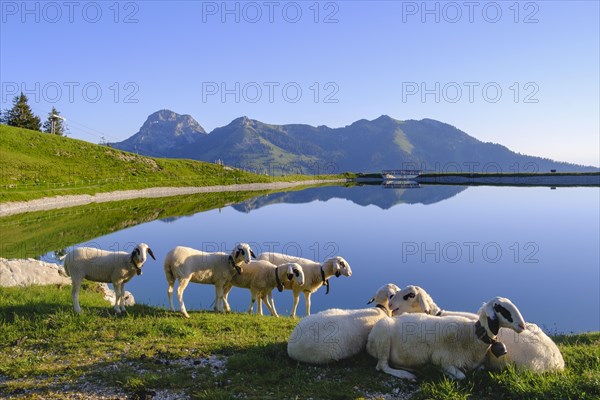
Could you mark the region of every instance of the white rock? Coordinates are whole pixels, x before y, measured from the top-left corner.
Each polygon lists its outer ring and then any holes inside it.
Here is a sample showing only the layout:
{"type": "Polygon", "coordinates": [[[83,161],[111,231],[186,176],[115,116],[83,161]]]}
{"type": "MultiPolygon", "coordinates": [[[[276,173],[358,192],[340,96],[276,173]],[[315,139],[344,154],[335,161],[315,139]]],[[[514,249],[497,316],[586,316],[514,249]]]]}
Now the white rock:
{"type": "MultiPolygon", "coordinates": [[[[26,259],[8,259],[0,258],[0,287],[24,287],[34,285],[71,285],[71,278],[67,276],[62,266],[57,264],[40,261],[32,258],[26,259]]],[[[99,285],[103,292],[105,300],[114,305],[115,297],[114,291],[110,289],[106,283],[99,285]]],[[[125,291],[124,301],[126,306],[131,306],[135,304],[135,300],[131,292],[125,291]]]]}

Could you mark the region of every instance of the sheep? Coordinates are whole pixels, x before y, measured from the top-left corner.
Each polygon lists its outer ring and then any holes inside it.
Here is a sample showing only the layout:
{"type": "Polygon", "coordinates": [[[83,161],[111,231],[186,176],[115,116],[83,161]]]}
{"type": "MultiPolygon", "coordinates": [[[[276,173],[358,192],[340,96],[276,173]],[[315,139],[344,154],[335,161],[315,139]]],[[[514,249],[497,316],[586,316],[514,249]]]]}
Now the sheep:
{"type": "MultiPolygon", "coordinates": [[[[373,328],[368,338],[367,347],[368,353],[378,359],[376,369],[403,379],[416,380],[415,375],[402,369],[391,368],[389,363],[405,368],[416,367],[431,362],[441,367],[451,377],[457,379],[465,379],[464,371],[477,368],[484,363],[487,351],[491,348],[494,355],[499,356],[506,353],[506,349],[496,336],[501,326],[521,333],[527,329],[523,317],[514,304],[505,298],[495,297],[479,309],[477,321],[461,316],[436,316],[420,313],[406,313],[396,317],[382,319],[373,328]]],[[[404,302],[403,297],[397,294],[390,300],[390,309],[395,310],[399,302],[404,302]]]]}
{"type": "Polygon", "coordinates": [[[329,294],[329,278],[334,275],[338,277],[342,275],[349,277],[353,274],[347,261],[339,256],[330,258],[322,263],[320,263],[304,258],[299,258],[291,257],[286,254],[265,252],[260,255],[257,259],[266,260],[276,265],[292,261],[301,265],[305,275],[305,280],[304,285],[300,285],[296,282],[288,282],[284,285],[285,289],[293,290],[294,302],[291,317],[295,319],[300,292],[304,292],[306,308],[306,316],[310,315],[311,301],[311,294],[317,291],[322,285],[326,285],[326,294],[329,294]]]}
{"type": "Polygon", "coordinates": [[[304,285],[304,273],[301,266],[296,263],[288,263],[277,266],[265,260],[256,260],[244,265],[244,275],[235,275],[231,281],[225,285],[224,292],[225,299],[227,299],[229,292],[233,286],[250,289],[251,295],[251,301],[247,312],[251,315],[254,304],[258,297],[258,302],[257,313],[262,315],[262,309],[261,300],[264,301],[272,316],[278,317],[272,297],[272,292],[275,287],[281,292],[284,290],[284,283],[294,281],[294,280],[300,285],[304,285]]]}
{"type": "MultiPolygon", "coordinates": [[[[504,357],[496,357],[489,353],[486,358],[485,367],[490,370],[498,371],[512,364],[518,371],[531,371],[535,373],[564,371],[564,360],[560,351],[554,342],[535,323],[527,323],[525,331],[517,336],[512,330],[503,328],[499,330],[498,340],[505,344],[508,352],[504,357]]],[[[417,312],[440,316],[459,315],[474,320],[478,318],[477,314],[465,312],[448,311],[440,309],[427,292],[418,286],[407,286],[396,294],[404,299],[398,302],[397,309],[393,311],[395,315],[402,312],[417,312]]]]}
{"type": "Polygon", "coordinates": [[[347,358],[355,355],[364,349],[367,341],[368,334],[377,321],[391,314],[388,307],[389,298],[399,289],[396,285],[388,284],[379,289],[375,295],[367,304],[376,303],[376,307],[353,310],[330,309],[306,317],[297,324],[288,341],[287,350],[289,357],[295,360],[312,364],[323,364],[347,358]]]}
{"type": "Polygon", "coordinates": [[[254,253],[248,244],[240,242],[232,251],[230,255],[223,252],[204,252],[188,247],[178,246],[167,253],[164,263],[164,270],[168,286],[168,298],[171,311],[175,311],[172,298],[175,279],[180,280],[177,292],[181,312],[185,317],[189,318],[183,299],[183,292],[190,282],[214,285],[216,294],[214,310],[219,312],[230,311],[230,307],[224,295],[224,287],[237,274],[243,274],[243,264],[250,262],[251,257],[255,257],[254,253]]]}
{"type": "Polygon", "coordinates": [[[72,285],[71,297],[75,313],[81,313],[79,302],[79,292],[83,279],[97,282],[112,283],[115,291],[115,301],[114,308],[117,314],[125,311],[124,296],[125,292],[124,285],[136,275],[142,275],[142,268],[148,253],[155,261],[155,256],[147,244],[141,243],[135,247],[131,253],[106,251],[95,248],[83,247],[75,249],[67,254],[64,264],[65,272],[71,277],[72,285]]]}

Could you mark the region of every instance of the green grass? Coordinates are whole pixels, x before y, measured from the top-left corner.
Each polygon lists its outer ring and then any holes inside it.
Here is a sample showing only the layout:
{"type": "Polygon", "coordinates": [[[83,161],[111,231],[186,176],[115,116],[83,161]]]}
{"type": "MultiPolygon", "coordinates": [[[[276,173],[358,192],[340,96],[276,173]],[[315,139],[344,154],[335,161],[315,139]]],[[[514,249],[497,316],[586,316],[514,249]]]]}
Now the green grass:
{"type": "Polygon", "coordinates": [[[161,309],[140,305],[129,308],[128,315],[119,318],[94,290],[95,286],[90,285],[81,293],[82,315],[76,315],[71,311],[69,287],[0,288],[0,397],[14,396],[24,398],[60,398],[65,391],[81,391],[86,382],[134,396],[156,390],[166,390],[200,399],[228,399],[236,396],[249,399],[312,398],[343,399],[369,397],[388,394],[409,393],[412,399],[597,399],[600,395],[600,333],[595,333],[554,337],[566,359],[565,373],[536,375],[508,370],[494,374],[483,371],[471,372],[466,380],[458,382],[447,379],[437,369],[429,368],[417,372],[422,379],[416,384],[407,383],[375,370],[375,360],[365,354],[331,365],[319,367],[296,363],[286,356],[286,342],[296,322],[288,318],[261,317],[235,313],[224,315],[207,312],[192,312],[189,320],[161,309]],[[225,373],[216,375],[201,361],[211,355],[227,360],[225,373]]]}
{"type": "Polygon", "coordinates": [[[127,189],[139,189],[151,187],[194,186],[206,186],[242,183],[257,183],[277,181],[294,181],[314,179],[315,176],[296,175],[275,177],[255,174],[214,164],[190,160],[157,158],[146,157],[82,141],[4,125],[0,125],[0,202],[26,200],[58,195],[81,194],[90,194],[127,189]]]}

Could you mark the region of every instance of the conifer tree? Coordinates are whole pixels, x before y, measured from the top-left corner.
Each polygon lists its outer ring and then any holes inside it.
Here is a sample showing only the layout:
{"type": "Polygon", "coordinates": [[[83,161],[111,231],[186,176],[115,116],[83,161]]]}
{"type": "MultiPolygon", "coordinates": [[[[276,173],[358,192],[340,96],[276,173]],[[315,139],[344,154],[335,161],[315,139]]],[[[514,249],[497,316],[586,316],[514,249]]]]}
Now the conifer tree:
{"type": "Polygon", "coordinates": [[[28,98],[21,91],[21,94],[13,99],[13,107],[4,111],[2,117],[2,122],[10,126],[11,126],[40,131],[41,129],[41,119],[33,113],[28,103],[28,98]]]}

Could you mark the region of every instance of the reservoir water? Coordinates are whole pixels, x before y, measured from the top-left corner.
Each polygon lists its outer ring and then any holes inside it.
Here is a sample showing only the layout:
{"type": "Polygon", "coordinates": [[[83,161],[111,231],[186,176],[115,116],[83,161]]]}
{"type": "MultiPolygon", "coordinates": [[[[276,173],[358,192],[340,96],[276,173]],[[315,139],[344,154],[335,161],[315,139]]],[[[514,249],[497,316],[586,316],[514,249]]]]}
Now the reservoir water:
{"type": "MultiPolygon", "coordinates": [[[[552,188],[545,187],[441,186],[434,185],[408,189],[396,189],[379,186],[324,187],[256,197],[243,202],[186,216],[159,219],[129,227],[69,246],[90,245],[106,249],[130,249],[132,243],[147,242],[154,251],[158,261],[148,260],[142,277],[136,277],[126,285],[139,303],[167,307],[166,283],[162,263],[165,255],[173,246],[184,245],[208,251],[229,251],[237,242],[248,242],[257,254],[263,251],[274,251],[321,260],[340,254],[349,262],[353,272],[352,277],[331,278],[331,291],[326,296],[324,288],[312,296],[312,313],[331,308],[363,308],[379,286],[389,282],[402,286],[413,284],[425,288],[442,308],[449,310],[477,311],[481,304],[495,296],[508,297],[518,306],[526,320],[536,323],[551,333],[600,331],[600,191],[598,187],[552,188]]],[[[214,286],[190,284],[184,294],[187,310],[212,309],[214,286]]],[[[247,309],[249,298],[248,290],[234,288],[229,296],[232,309],[240,312],[247,309]]],[[[291,291],[275,292],[274,297],[279,314],[289,314],[292,303],[291,291]]],[[[304,316],[304,301],[301,297],[298,314],[304,316]]],[[[51,252],[42,257],[53,258],[51,252]]]]}

